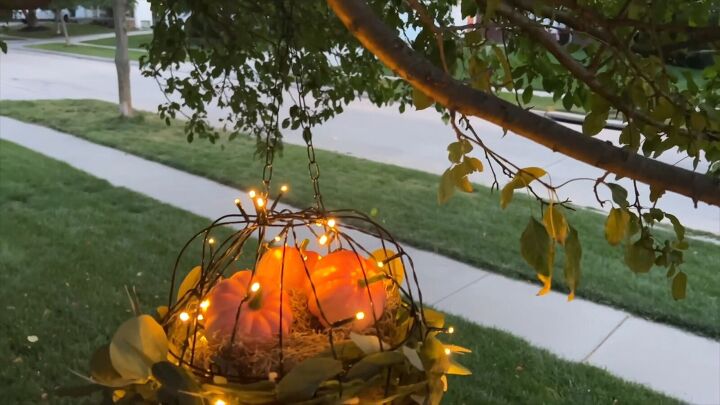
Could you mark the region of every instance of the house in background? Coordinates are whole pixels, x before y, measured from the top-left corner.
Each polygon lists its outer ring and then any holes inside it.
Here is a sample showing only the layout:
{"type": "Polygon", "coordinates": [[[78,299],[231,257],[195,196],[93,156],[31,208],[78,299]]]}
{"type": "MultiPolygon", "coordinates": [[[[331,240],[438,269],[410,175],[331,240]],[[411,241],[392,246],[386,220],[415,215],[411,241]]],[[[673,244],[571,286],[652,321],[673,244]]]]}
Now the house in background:
{"type": "MultiPolygon", "coordinates": [[[[152,25],[152,15],[149,0],[136,0],[133,8],[129,8],[128,17],[128,26],[137,29],[149,29],[152,25]]],[[[108,13],[108,9],[99,7],[89,8],[78,6],[75,10],[62,9],[62,16],[70,19],[81,20],[92,20],[111,19],[111,14],[108,13]]],[[[36,14],[38,19],[49,20],[55,19],[55,14],[52,10],[42,9],[37,9],[36,14]]]]}

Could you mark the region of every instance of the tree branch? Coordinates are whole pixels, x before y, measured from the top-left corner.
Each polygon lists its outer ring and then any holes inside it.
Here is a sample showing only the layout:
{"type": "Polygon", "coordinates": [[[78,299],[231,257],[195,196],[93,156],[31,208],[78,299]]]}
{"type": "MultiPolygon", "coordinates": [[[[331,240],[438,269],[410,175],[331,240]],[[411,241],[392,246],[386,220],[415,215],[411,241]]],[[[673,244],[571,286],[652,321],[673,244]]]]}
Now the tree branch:
{"type": "Polygon", "coordinates": [[[541,117],[489,94],[473,89],[451,77],[415,52],[384,23],[363,0],[327,0],[328,5],[363,46],[409,83],[451,110],[478,117],[504,127],[524,137],[570,157],[608,171],[660,188],[687,196],[693,199],[720,206],[720,180],[644,157],[595,138],[588,137],[546,118],[541,117]]]}

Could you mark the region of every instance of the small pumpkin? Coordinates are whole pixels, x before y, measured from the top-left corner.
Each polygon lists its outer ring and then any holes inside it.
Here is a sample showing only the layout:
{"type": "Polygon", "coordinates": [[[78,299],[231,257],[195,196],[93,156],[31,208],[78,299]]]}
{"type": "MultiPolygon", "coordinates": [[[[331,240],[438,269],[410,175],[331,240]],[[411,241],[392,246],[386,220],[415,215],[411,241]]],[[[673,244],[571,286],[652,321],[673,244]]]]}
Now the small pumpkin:
{"type": "Polygon", "coordinates": [[[309,311],[315,316],[326,326],[339,321],[356,317],[359,312],[361,316],[352,321],[352,330],[360,331],[372,325],[376,319],[380,318],[384,311],[386,299],[385,285],[382,281],[382,273],[377,267],[375,261],[367,259],[350,250],[338,250],[324,257],[318,261],[310,276],[315,289],[315,295],[312,290],[307,291],[309,311]],[[367,277],[369,284],[364,283],[367,277]]]}
{"type": "Polygon", "coordinates": [[[262,255],[258,263],[257,268],[256,275],[260,281],[266,284],[270,283],[275,287],[279,288],[281,273],[283,277],[283,290],[302,290],[306,287],[307,277],[306,266],[309,272],[314,266],[317,259],[317,253],[309,251],[301,251],[296,248],[287,246],[285,247],[275,247],[268,250],[262,255]]]}
{"type": "MultiPolygon", "coordinates": [[[[259,280],[260,287],[256,292],[250,291],[252,297],[243,303],[237,320],[236,339],[248,343],[258,343],[270,341],[276,338],[282,329],[283,335],[288,333],[293,320],[293,316],[289,297],[278,288],[270,284],[263,285],[259,280]],[[282,296],[282,321],[280,317],[280,300],[282,296]]],[[[205,327],[208,340],[213,343],[223,343],[231,338],[236,319],[238,308],[251,287],[251,271],[246,270],[236,273],[231,277],[221,281],[213,287],[206,298],[209,303],[205,315],[205,327]]]]}

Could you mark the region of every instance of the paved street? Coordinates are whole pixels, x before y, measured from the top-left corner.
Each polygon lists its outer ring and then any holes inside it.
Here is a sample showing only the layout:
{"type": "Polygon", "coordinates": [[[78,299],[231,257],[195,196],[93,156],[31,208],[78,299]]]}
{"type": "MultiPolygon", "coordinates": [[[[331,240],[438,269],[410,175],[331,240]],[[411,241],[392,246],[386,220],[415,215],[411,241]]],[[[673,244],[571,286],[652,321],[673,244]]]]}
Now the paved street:
{"type": "MultiPolygon", "coordinates": [[[[347,107],[344,114],[315,130],[315,143],[317,147],[378,161],[417,169],[434,173],[442,173],[448,166],[446,147],[455,138],[451,130],[441,122],[434,111],[412,111],[400,115],[395,108],[378,108],[365,101],[358,101],[347,107]]],[[[16,43],[11,43],[10,54],[0,57],[0,99],[87,98],[117,101],[115,68],[113,62],[33,52],[21,49],[16,43]]],[[[513,134],[503,137],[500,128],[480,120],[474,120],[473,124],[488,145],[520,166],[539,166],[547,169],[554,183],[558,184],[575,177],[598,177],[602,172],[594,167],[572,160],[513,134]]],[[[658,206],[677,215],[688,227],[720,234],[720,208],[701,204],[695,210],[689,198],[667,193],[658,206]]],[[[132,84],[133,102],[136,108],[154,112],[165,99],[155,80],[142,77],[136,65],[132,69],[132,84]]],[[[592,181],[573,182],[560,190],[560,198],[569,197],[578,204],[598,208],[592,189],[592,181]]],[[[691,169],[691,161],[673,153],[666,153],[661,160],[691,169]]],[[[301,135],[296,132],[286,133],[286,141],[293,143],[302,143],[301,135]]],[[[606,130],[599,136],[610,141],[618,135],[616,131],[606,130]]],[[[487,184],[492,180],[486,172],[472,180],[487,184]]],[[[220,118],[220,111],[211,108],[210,115],[212,119],[220,118]]],[[[643,186],[641,192],[647,196],[647,188],[643,186]]],[[[700,165],[699,170],[704,170],[707,166],[700,165]]],[[[626,186],[630,182],[620,180],[626,186]]]]}

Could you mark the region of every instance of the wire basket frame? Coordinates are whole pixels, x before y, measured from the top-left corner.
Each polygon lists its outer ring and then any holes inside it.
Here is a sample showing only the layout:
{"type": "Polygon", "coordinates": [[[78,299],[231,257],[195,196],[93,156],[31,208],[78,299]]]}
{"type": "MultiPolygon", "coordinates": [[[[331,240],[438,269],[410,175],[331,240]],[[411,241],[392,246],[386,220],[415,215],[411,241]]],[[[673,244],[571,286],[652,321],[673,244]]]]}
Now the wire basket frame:
{"type": "MultiPolygon", "coordinates": [[[[428,327],[423,315],[423,302],[413,261],[400,244],[384,227],[365,214],[351,209],[324,211],[314,208],[297,211],[276,209],[282,192],[270,206],[266,196],[251,193],[255,214],[246,211],[239,200],[235,201],[240,213],[222,216],[194,235],[180,251],[173,269],[168,300],[168,311],[162,319],[162,324],[168,336],[177,335],[177,328],[185,328],[178,341],[170,350],[170,355],[179,365],[188,369],[201,378],[211,380],[218,377],[237,382],[254,382],[268,379],[267,372],[250,374],[225,369],[215,361],[197,355],[204,340],[200,307],[215,286],[237,269],[233,264],[245,254],[251,254],[254,259],[245,296],[238,305],[231,337],[215,355],[215,359],[232,352],[232,348],[243,338],[237,334],[238,321],[245,303],[252,299],[251,288],[257,279],[258,264],[263,254],[271,248],[281,249],[279,327],[271,345],[276,355],[274,371],[280,378],[290,370],[285,364],[286,338],[281,322],[290,314],[283,314],[286,286],[286,252],[293,248],[300,252],[306,251],[311,244],[320,248],[327,253],[342,251],[352,252],[357,259],[371,309],[372,326],[360,333],[376,337],[381,351],[396,350],[410,340],[421,341],[436,328],[428,327]],[[396,289],[401,304],[411,319],[409,330],[402,340],[389,344],[377,322],[386,314],[377,315],[369,279],[379,271],[388,289],[396,289]],[[203,241],[198,281],[181,296],[176,297],[181,273],[180,262],[188,253],[188,248],[198,240],[203,241]],[[224,227],[232,227],[238,229],[221,240],[214,240],[214,231],[224,227]],[[378,248],[392,253],[389,257],[374,258],[371,251],[378,248]],[[405,271],[401,281],[390,269],[400,265],[405,271]],[[371,268],[363,258],[377,259],[375,268],[371,268]],[[258,240],[257,247],[250,248],[253,239],[258,240]]],[[[312,276],[313,269],[303,260],[303,269],[310,285],[307,300],[314,300],[325,326],[317,331],[327,335],[327,349],[336,360],[338,340],[347,339],[348,325],[354,321],[354,317],[331,322],[326,315],[317,293],[318,286],[312,276]]]]}

